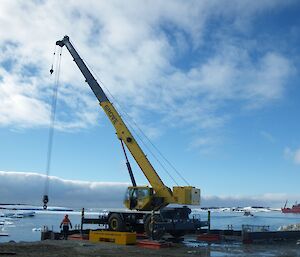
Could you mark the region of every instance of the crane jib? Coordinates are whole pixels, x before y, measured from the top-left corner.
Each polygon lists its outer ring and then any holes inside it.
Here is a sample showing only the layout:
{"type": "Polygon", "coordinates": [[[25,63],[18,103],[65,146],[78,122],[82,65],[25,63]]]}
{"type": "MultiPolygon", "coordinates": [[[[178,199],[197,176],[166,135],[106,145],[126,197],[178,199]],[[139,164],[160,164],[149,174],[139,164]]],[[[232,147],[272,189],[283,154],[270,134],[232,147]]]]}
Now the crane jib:
{"type": "Polygon", "coordinates": [[[90,87],[99,101],[102,107],[117,131],[118,136],[121,138],[124,136],[125,140],[124,142],[135,159],[148,180],[153,187],[157,194],[162,193],[161,196],[167,199],[172,199],[172,194],[164,184],[159,177],[144,153],[137,143],[133,138],[130,132],[116,110],[103,91],[101,87],[96,80],[70,41],[69,36],[65,36],[62,40],[57,41],[56,44],[61,47],[66,46],[72,57],[74,61],[82,73],[90,87]]]}
{"type": "Polygon", "coordinates": [[[88,68],[84,62],[81,58],[78,53],[74,47],[71,43],[68,36],[63,36],[65,37],[61,40],[57,41],[56,44],[57,45],[61,47],[66,46],[70,53],[73,58],[74,61],[82,73],[85,78],[86,81],[99,101],[100,103],[105,101],[109,101],[109,100],[101,87],[88,68]]]}
{"type": "Polygon", "coordinates": [[[200,189],[190,186],[174,186],[173,191],[163,183],[145,154],[127,127],[122,118],[107,97],[103,90],[94,77],[87,66],[81,58],[76,50],[70,41],[68,36],[66,36],[61,40],[56,42],[56,45],[61,47],[66,46],[76,64],[84,76],[86,81],[94,93],[103,109],[116,130],[118,138],[124,142],[127,148],[153,188],[142,186],[136,186],[134,181],[133,186],[127,189],[131,190],[136,196],[139,201],[133,201],[129,198],[124,202],[127,208],[139,210],[155,210],[166,206],[170,203],[200,205],[200,189]]]}

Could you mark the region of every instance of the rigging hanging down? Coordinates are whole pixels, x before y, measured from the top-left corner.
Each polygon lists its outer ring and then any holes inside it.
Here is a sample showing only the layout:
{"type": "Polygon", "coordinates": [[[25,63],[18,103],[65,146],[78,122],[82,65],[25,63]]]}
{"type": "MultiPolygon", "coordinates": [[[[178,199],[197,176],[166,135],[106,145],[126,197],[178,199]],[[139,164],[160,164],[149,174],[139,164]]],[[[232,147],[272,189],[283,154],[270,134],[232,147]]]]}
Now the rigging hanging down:
{"type": "MultiPolygon", "coordinates": [[[[53,144],[54,130],[56,112],[57,100],[57,95],[58,91],[59,79],[61,62],[62,48],[61,50],[60,48],[58,57],[56,61],[56,65],[58,72],[55,73],[55,78],[52,96],[51,113],[50,123],[49,127],[48,144],[47,154],[46,167],[46,175],[44,193],[42,201],[43,201],[43,209],[47,210],[47,205],[49,201],[49,176],[51,167],[52,155],[53,144]]],[[[50,75],[52,75],[54,71],[53,67],[55,59],[56,51],[56,47],[55,47],[53,55],[52,63],[50,71],[50,75]]]]}
{"type": "MultiPolygon", "coordinates": [[[[62,40],[57,41],[56,44],[62,48],[65,46],[73,58],[74,61],[83,75],[86,81],[98,100],[100,105],[108,117],[115,129],[117,136],[120,141],[126,159],[126,163],[132,183],[128,188],[124,203],[127,208],[131,210],[137,210],[134,212],[130,211],[118,212],[109,212],[106,222],[111,230],[118,231],[133,231],[143,230],[157,238],[161,237],[164,232],[168,232],[175,237],[183,236],[187,231],[197,230],[203,226],[207,226],[207,223],[194,218],[190,220],[189,216],[191,209],[186,206],[170,208],[165,207],[170,204],[189,205],[200,205],[200,189],[190,186],[174,186],[172,190],[165,185],[157,173],[119,114],[108,98],[99,84],[91,72],[70,41],[69,37],[65,36],[62,40]],[[137,186],[126,152],[124,145],[126,146],[151,186],[137,186]],[[153,221],[156,222],[156,228],[153,230],[153,221]]],[[[101,219],[98,224],[105,222],[101,219]]]]}

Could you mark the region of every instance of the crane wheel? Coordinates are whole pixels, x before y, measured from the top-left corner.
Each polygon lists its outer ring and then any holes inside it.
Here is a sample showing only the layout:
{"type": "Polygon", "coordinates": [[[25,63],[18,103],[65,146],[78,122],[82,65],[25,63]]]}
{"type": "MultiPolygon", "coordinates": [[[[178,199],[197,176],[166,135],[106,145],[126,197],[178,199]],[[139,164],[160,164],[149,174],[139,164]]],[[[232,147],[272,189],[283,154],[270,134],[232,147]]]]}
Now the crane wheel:
{"type": "MultiPolygon", "coordinates": [[[[165,232],[164,230],[159,228],[154,228],[153,230],[153,225],[151,219],[152,219],[151,215],[148,215],[145,220],[144,224],[144,228],[146,233],[148,237],[152,238],[154,240],[158,240],[162,238],[165,232]]],[[[161,222],[162,220],[161,216],[158,214],[154,214],[153,217],[153,222],[161,222]]]]}
{"type": "Polygon", "coordinates": [[[125,231],[125,223],[121,215],[117,213],[113,213],[113,215],[112,213],[108,220],[109,229],[113,231],[125,231]]]}

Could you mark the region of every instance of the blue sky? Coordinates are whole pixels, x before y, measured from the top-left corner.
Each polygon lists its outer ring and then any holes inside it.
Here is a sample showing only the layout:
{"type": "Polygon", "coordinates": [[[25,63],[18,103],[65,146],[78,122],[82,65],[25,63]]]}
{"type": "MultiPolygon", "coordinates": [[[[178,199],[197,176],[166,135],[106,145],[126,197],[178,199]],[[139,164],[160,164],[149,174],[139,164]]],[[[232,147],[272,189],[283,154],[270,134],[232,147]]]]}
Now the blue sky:
{"type": "MultiPolygon", "coordinates": [[[[115,98],[109,97],[122,114],[127,113],[191,185],[201,188],[203,197],[210,205],[217,198],[231,204],[233,198],[239,203],[254,203],[264,199],[264,204],[279,205],[287,199],[292,201],[299,200],[300,161],[299,80],[300,4],[296,1],[130,1],[126,4],[122,1],[66,1],[62,4],[57,1],[2,1],[0,8],[0,26],[7,29],[0,31],[0,138],[0,170],[7,172],[20,172],[24,177],[24,184],[32,185],[25,175],[34,173],[45,174],[47,148],[51,107],[51,97],[54,80],[49,74],[55,43],[67,33],[80,53],[115,98]]],[[[63,49],[52,163],[50,174],[63,180],[126,183],[130,182],[121,148],[112,127],[67,51],[63,49]]],[[[171,187],[175,184],[142,144],[143,148],[164,182],[171,187]]],[[[132,162],[137,180],[141,185],[147,183],[143,175],[132,162]]],[[[176,181],[181,185],[186,184],[169,168],[176,181]]]]}

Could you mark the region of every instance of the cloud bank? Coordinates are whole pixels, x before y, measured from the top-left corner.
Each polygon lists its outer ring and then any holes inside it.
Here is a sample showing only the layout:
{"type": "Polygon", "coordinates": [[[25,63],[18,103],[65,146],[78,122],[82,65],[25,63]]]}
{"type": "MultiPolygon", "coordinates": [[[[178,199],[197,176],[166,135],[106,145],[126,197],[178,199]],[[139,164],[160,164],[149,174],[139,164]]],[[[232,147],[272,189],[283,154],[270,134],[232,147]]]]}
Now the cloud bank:
{"type": "MultiPolygon", "coordinates": [[[[123,198],[129,184],[125,183],[93,182],[83,181],[67,180],[56,177],[50,177],[49,206],[63,206],[77,208],[123,208],[123,198]]],[[[44,193],[45,175],[35,173],[21,172],[10,172],[0,171],[0,203],[19,203],[42,206],[42,197],[44,193]]],[[[247,196],[202,196],[202,207],[221,207],[254,206],[281,207],[287,199],[291,202],[295,201],[300,198],[299,195],[276,194],[268,193],[270,194],[247,196]]]]}
{"type": "MultiPolygon", "coordinates": [[[[128,184],[124,183],[108,182],[93,182],[83,181],[67,180],[50,176],[49,181],[49,206],[64,206],[80,208],[84,207],[105,208],[114,207],[112,208],[122,207],[122,203],[128,184]]],[[[45,189],[46,176],[37,173],[17,172],[6,172],[0,171],[0,203],[20,203],[38,205],[42,205],[42,199],[45,189]]]]}
{"type": "Polygon", "coordinates": [[[209,207],[238,207],[257,206],[268,207],[279,208],[283,207],[286,201],[288,200],[289,204],[293,204],[299,199],[300,195],[289,195],[285,193],[264,193],[266,194],[258,195],[224,196],[204,196],[202,199],[202,206],[209,207]]]}

